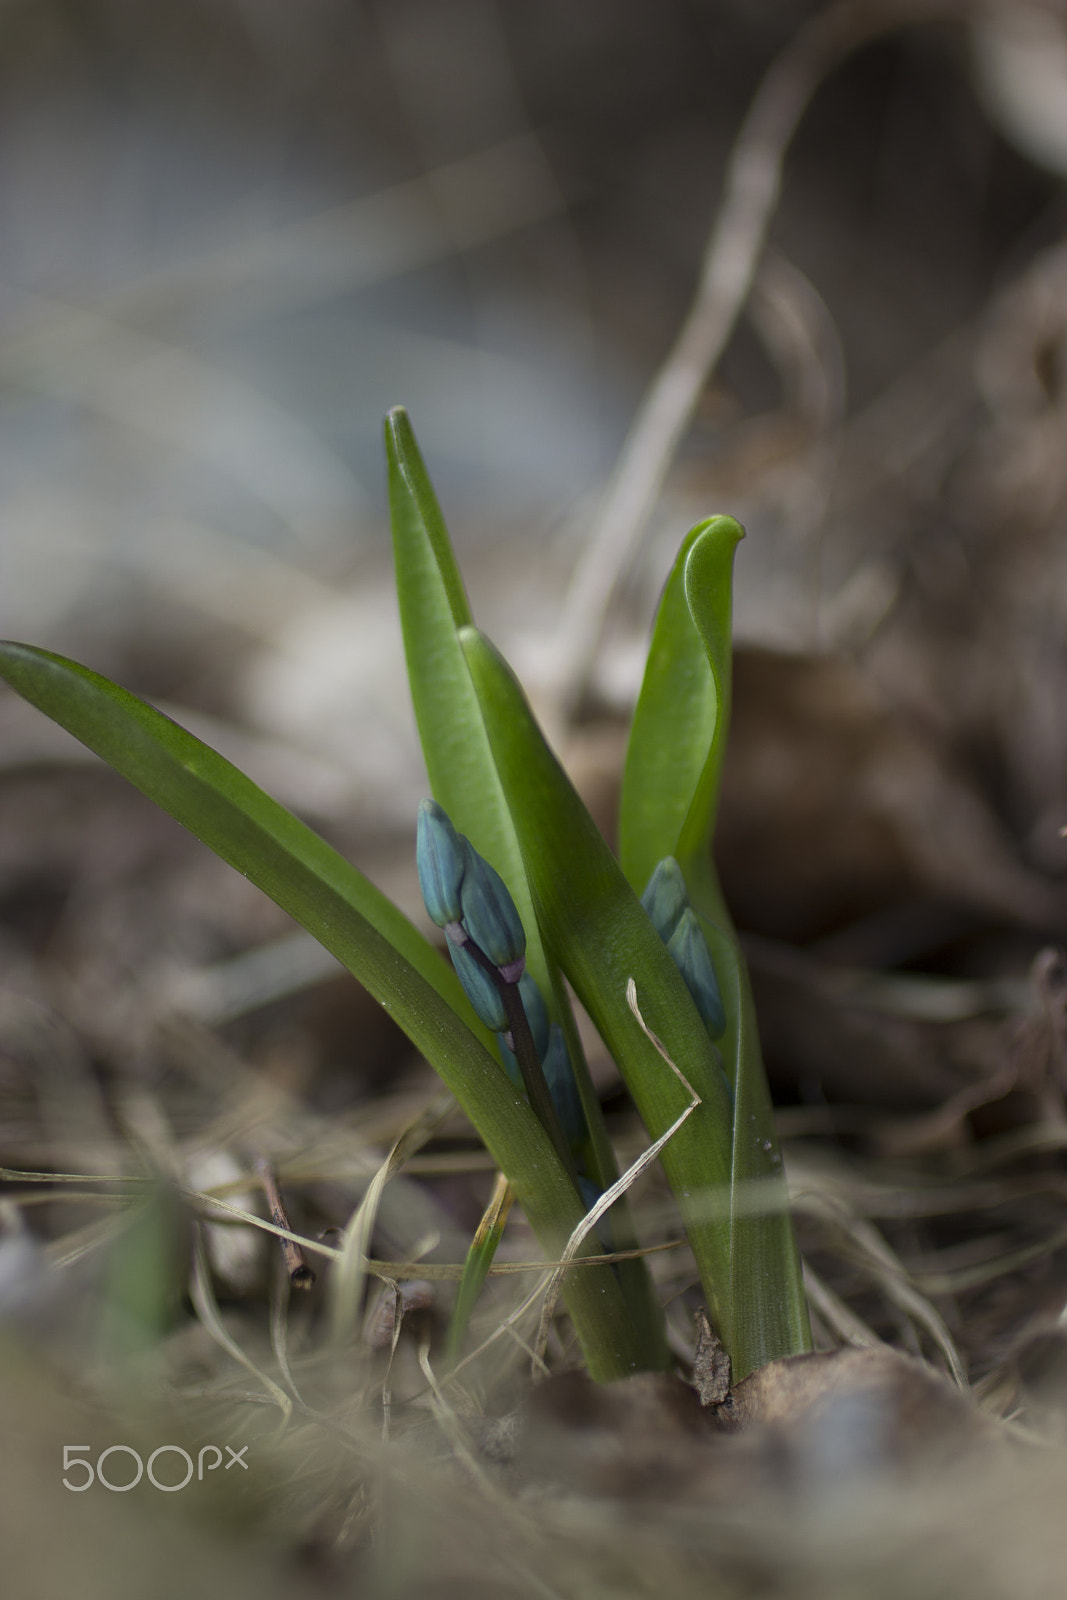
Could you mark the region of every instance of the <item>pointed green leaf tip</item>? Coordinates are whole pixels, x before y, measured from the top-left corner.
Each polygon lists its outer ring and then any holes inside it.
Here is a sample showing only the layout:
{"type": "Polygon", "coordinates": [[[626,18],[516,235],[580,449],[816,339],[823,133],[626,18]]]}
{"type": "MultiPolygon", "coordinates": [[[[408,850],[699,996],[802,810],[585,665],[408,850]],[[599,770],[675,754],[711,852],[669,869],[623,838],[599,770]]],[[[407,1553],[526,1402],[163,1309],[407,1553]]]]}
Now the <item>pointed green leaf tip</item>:
{"type": "Polygon", "coordinates": [[[461,893],[467,859],[464,844],[443,808],[431,799],[425,799],[419,804],[417,826],[416,861],[420,887],[428,915],[439,929],[462,920],[461,893]]]}
{"type": "Polygon", "coordinates": [[[466,839],[461,836],[465,848],[466,866],[460,892],[463,924],[469,936],[498,968],[507,983],[517,983],[524,970],[526,942],[524,929],[510,892],[494,868],[478,854],[466,839]]]}

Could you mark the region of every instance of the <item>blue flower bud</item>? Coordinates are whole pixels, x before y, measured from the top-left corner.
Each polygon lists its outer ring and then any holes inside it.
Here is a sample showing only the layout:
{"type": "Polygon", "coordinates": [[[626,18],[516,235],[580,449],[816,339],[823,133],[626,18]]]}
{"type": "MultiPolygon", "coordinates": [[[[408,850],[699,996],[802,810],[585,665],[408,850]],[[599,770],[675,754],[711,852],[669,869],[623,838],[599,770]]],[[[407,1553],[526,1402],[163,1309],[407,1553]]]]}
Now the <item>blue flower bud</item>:
{"type": "Polygon", "coordinates": [[[458,834],[443,808],[431,799],[425,799],[419,805],[417,826],[416,861],[421,891],[430,918],[439,928],[462,920],[461,889],[466,869],[467,857],[462,836],[458,834]]]}
{"type": "Polygon", "coordinates": [[[641,903],[664,943],[669,943],[683,913],[689,905],[686,887],[681,869],[673,857],[667,856],[657,865],[641,897],[641,903]]]}
{"type": "Polygon", "coordinates": [[[464,839],[466,866],[461,885],[460,896],[463,923],[470,937],[499,969],[507,982],[517,982],[524,970],[526,941],[521,921],[508,889],[494,868],[477,853],[468,841],[464,839]]]}
{"type": "Polygon", "coordinates": [[[467,947],[449,942],[448,947],[456,973],[476,1013],[486,1026],[495,1032],[504,1032],[509,1025],[503,1001],[491,974],[484,970],[467,947]]]}
{"type": "Polygon", "coordinates": [[[548,1013],[540,990],[531,973],[525,971],[519,982],[519,992],[531,1031],[539,1060],[543,1062],[550,1043],[550,1025],[548,1013]]]}
{"type": "Polygon", "coordinates": [[[726,1017],[710,953],[696,914],[690,907],[683,912],[667,945],[667,949],[685,982],[700,1015],[712,1037],[718,1037],[725,1029],[726,1017]]]}
{"type": "Polygon", "coordinates": [[[509,1047],[506,1041],[511,1037],[509,1033],[498,1033],[497,1037],[498,1051],[502,1064],[510,1080],[517,1089],[525,1092],[525,1087],[515,1054],[509,1047]]]}
{"type": "Polygon", "coordinates": [[[563,1031],[558,1025],[552,1024],[550,1031],[550,1041],[542,1063],[546,1083],[566,1138],[572,1148],[582,1143],[586,1136],[586,1121],[563,1031]]]}

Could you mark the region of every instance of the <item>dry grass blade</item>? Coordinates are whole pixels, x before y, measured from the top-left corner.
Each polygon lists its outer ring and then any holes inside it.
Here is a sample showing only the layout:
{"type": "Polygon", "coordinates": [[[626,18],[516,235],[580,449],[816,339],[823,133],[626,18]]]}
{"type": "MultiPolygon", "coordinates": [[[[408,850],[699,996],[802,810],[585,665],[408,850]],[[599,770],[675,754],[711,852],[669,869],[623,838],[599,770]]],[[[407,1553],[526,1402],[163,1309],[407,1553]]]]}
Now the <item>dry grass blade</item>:
{"type": "Polygon", "coordinates": [[[183,1197],[208,1213],[208,1220],[217,1220],[213,1213],[222,1212],[226,1217],[269,1233],[282,1240],[290,1242],[306,1251],[313,1252],[331,1260],[339,1261],[342,1255],[341,1251],[318,1240],[314,1240],[285,1228],[271,1220],[262,1218],[233,1205],[210,1193],[182,1188],[180,1192],[183,1197]]]}
{"type": "Polygon", "coordinates": [[[450,1094],[438,1095],[399,1137],[371,1181],[359,1206],[345,1229],[337,1267],[331,1279],[330,1338],[335,1347],[347,1340],[356,1324],[366,1276],[369,1247],[382,1194],[386,1185],[412,1154],[421,1148],[453,1110],[454,1100],[450,1094]]]}
{"type": "Polygon", "coordinates": [[[289,1358],[288,1313],[292,1285],[283,1258],[276,1258],[273,1276],[270,1306],[270,1329],[272,1350],[283,1378],[294,1400],[303,1410],[307,1409],[294,1379],[289,1358]]]}
{"type": "Polygon", "coordinates": [[[135,1175],[118,1177],[111,1175],[68,1173],[16,1169],[7,1167],[0,1167],[0,1181],[35,1183],[62,1184],[76,1183],[113,1185],[117,1183],[131,1186],[135,1189],[147,1189],[153,1180],[135,1175]]]}
{"type": "Polygon", "coordinates": [[[292,1400],[240,1347],[226,1330],[222,1322],[211,1281],[201,1228],[197,1226],[194,1247],[193,1265],[190,1283],[190,1295],[200,1321],[213,1340],[256,1378],[282,1412],[282,1430],[287,1426],[292,1414],[292,1400]]]}
{"type": "Polygon", "coordinates": [[[869,1223],[854,1215],[840,1196],[825,1190],[820,1193],[808,1191],[793,1196],[794,1206],[828,1223],[837,1234],[842,1251],[873,1278],[890,1301],[926,1332],[940,1351],[955,1382],[962,1388],[968,1387],[966,1367],[957,1345],[942,1317],[928,1298],[919,1291],[901,1260],[878,1231],[869,1223]]]}
{"type": "MultiPolygon", "coordinates": [[[[292,1288],[308,1289],[313,1285],[316,1275],[309,1265],[305,1253],[300,1245],[288,1238],[281,1238],[281,1246],[283,1258],[292,1288]]],[[[279,1190],[276,1176],[270,1163],[263,1157],[256,1162],[256,1169],[262,1183],[273,1222],[287,1232],[291,1231],[291,1224],[279,1190]]]]}
{"type": "Polygon", "coordinates": [[[585,1240],[614,1204],[656,1160],[662,1150],[702,1101],[654,1033],[646,1024],[639,1008],[635,980],[631,977],[627,984],[627,1002],[640,1027],[690,1096],[690,1104],[661,1136],[639,1156],[623,1174],[598,1199],[572,1234],[546,1289],[535,1347],[536,1360],[542,1365],[552,1318],[565,1275],[585,1240]]]}
{"type": "Polygon", "coordinates": [[[809,1264],[805,1263],[803,1269],[805,1290],[813,1309],[827,1326],[844,1344],[859,1348],[885,1345],[874,1332],[822,1279],[809,1264]]]}
{"type": "Polygon", "coordinates": [[[510,1512],[512,1508],[489,1478],[482,1465],[474,1454],[460,1420],[445,1398],[429,1359],[429,1342],[421,1339],[418,1349],[418,1363],[429,1388],[434,1412],[458,1459],[489,1502],[498,1510],[506,1508],[510,1512]]]}
{"type": "Polygon", "coordinates": [[[1067,1227],[1062,1227],[1053,1233],[1045,1235],[1031,1244],[1009,1251],[999,1250],[991,1261],[952,1270],[939,1271],[935,1269],[916,1268],[915,1276],[927,1292],[933,1294],[951,1294],[984,1286],[999,1278],[1018,1273],[1036,1263],[1050,1260],[1067,1245],[1067,1227]]]}
{"type": "Polygon", "coordinates": [[[121,1215],[117,1217],[102,1218],[64,1235],[46,1246],[46,1258],[52,1266],[59,1268],[69,1266],[94,1251],[111,1243],[122,1234],[127,1219],[121,1215]]]}

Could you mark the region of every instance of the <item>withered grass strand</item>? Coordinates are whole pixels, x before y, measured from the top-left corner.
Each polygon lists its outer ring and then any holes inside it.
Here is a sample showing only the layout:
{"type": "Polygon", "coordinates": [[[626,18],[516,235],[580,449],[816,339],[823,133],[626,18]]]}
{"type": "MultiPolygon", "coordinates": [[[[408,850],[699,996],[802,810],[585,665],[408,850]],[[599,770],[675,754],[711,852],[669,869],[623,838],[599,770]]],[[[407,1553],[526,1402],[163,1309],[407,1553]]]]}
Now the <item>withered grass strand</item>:
{"type": "MultiPolygon", "coordinates": [[[[291,1287],[302,1290],[309,1290],[316,1280],[316,1274],[310,1265],[302,1248],[293,1238],[280,1237],[279,1242],[291,1287]]],[[[261,1158],[256,1162],[256,1170],[264,1190],[272,1222],[292,1233],[292,1226],[282,1199],[274,1171],[268,1160],[261,1158]]]]}

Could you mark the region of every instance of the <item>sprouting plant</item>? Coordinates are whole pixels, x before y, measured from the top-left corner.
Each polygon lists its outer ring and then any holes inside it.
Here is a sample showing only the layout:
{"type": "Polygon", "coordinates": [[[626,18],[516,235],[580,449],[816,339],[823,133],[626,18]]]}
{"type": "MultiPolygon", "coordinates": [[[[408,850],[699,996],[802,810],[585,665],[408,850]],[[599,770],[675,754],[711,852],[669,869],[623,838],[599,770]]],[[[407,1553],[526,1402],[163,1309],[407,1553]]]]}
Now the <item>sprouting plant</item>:
{"type": "MultiPolygon", "coordinates": [[[[740,526],[727,516],[700,523],[683,543],[659,609],[632,727],[622,787],[619,859],[614,856],[546,742],[511,669],[473,622],[441,513],[406,415],[399,407],[386,420],[386,440],[397,587],[410,683],[431,789],[418,818],[417,859],[427,910],[445,935],[451,962],[356,868],[217,753],[149,705],[83,666],[29,645],[0,644],[0,677],[82,741],[275,900],[344,964],[397,1021],[460,1102],[502,1174],[468,1262],[452,1333],[457,1339],[515,1196],[549,1259],[558,1259],[592,1206],[620,1177],[567,995],[569,982],[613,1056],[653,1141],[666,1138],[659,1156],[677,1201],[712,1314],[738,1377],[771,1359],[809,1347],[807,1312],[746,970],[717,882],[710,852],[729,707],[731,572],[740,526]],[[643,1023],[629,1003],[635,989],[643,1023]]],[[[564,1279],[563,1296],[592,1376],[605,1380],[669,1364],[663,1321],[623,1194],[596,1228],[587,1232],[564,1279]]]]}

